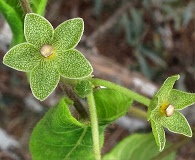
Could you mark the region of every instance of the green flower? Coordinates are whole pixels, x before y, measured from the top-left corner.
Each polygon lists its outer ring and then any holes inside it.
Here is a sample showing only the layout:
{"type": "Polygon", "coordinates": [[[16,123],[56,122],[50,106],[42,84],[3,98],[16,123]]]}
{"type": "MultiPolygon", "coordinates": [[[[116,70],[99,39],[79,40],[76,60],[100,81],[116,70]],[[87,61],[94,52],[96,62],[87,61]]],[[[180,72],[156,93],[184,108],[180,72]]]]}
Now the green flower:
{"type": "Polygon", "coordinates": [[[195,103],[195,94],[183,92],[175,89],[172,89],[175,82],[175,81],[179,79],[179,75],[175,75],[166,79],[164,83],[157,93],[154,96],[149,106],[148,114],[148,118],[151,122],[152,129],[156,142],[159,147],[159,150],[162,151],[165,145],[165,133],[163,127],[167,128],[170,131],[176,133],[182,134],[186,136],[191,137],[192,136],[192,132],[190,127],[186,119],[179,111],[194,103],[195,103]]]}
{"type": "Polygon", "coordinates": [[[78,50],[74,49],[80,40],[83,33],[84,28],[84,24],[82,18],[77,18],[71,19],[66,21],[61,24],[54,30],[51,24],[43,17],[33,13],[31,13],[26,15],[24,22],[24,34],[27,42],[19,44],[15,46],[8,51],[4,57],[3,62],[6,65],[17,70],[31,73],[30,74],[30,86],[33,94],[37,99],[42,100],[46,99],[56,87],[60,79],[60,76],[70,79],[82,79],[86,77],[90,76],[93,70],[90,64],[87,60],[78,50]]]}

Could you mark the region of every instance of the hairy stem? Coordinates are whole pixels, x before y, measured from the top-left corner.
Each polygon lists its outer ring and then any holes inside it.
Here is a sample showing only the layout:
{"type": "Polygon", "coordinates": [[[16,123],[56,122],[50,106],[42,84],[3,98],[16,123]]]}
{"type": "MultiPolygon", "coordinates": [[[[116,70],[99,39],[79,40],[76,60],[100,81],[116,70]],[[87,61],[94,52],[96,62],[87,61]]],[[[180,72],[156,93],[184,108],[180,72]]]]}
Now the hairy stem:
{"type": "Polygon", "coordinates": [[[71,86],[67,85],[68,84],[63,84],[63,86],[61,85],[62,90],[64,90],[64,91],[70,99],[74,102],[74,106],[77,111],[81,117],[83,119],[87,119],[88,117],[88,115],[83,105],[80,101],[79,97],[76,95],[71,86]]]}
{"type": "Polygon", "coordinates": [[[135,92],[121,86],[114,83],[108,81],[95,78],[91,80],[92,83],[97,86],[101,86],[108,87],[108,88],[116,90],[125,95],[133,99],[133,100],[137,100],[136,101],[147,106],[149,106],[151,100],[150,99],[143,96],[135,92]]]}
{"type": "Polygon", "coordinates": [[[32,13],[32,8],[31,10],[30,4],[28,0],[19,0],[23,10],[25,13],[25,14],[30,13],[32,13]]]}
{"type": "Polygon", "coordinates": [[[99,136],[98,121],[97,116],[95,103],[93,93],[91,92],[87,97],[89,108],[90,113],[91,125],[92,131],[93,145],[95,160],[101,160],[101,154],[100,147],[99,136]]]}

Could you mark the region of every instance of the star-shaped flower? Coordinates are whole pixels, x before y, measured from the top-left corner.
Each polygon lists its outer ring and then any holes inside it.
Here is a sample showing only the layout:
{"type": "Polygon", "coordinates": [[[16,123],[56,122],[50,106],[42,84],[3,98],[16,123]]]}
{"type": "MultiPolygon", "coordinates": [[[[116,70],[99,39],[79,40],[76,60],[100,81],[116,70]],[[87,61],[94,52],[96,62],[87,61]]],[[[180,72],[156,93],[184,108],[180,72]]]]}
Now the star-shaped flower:
{"type": "Polygon", "coordinates": [[[37,99],[42,100],[46,99],[50,94],[56,87],[60,79],[60,76],[70,79],[81,79],[90,76],[93,70],[90,64],[87,60],[78,50],[74,49],[80,40],[83,33],[84,28],[84,24],[82,18],[76,18],[68,20],[59,25],[55,30],[53,28],[49,21],[48,21],[43,17],[37,14],[30,13],[25,16],[24,25],[24,34],[27,42],[22,43],[15,46],[8,51],[4,57],[3,62],[6,65],[17,70],[31,73],[30,74],[30,86],[33,94],[37,99]]]}
{"type": "Polygon", "coordinates": [[[191,137],[192,136],[192,132],[190,127],[186,119],[179,111],[194,103],[195,103],[195,94],[183,92],[175,89],[172,89],[175,82],[175,81],[179,79],[179,75],[175,75],[166,79],[164,83],[157,93],[154,96],[149,106],[148,114],[148,118],[151,122],[152,129],[156,142],[159,147],[159,150],[162,151],[165,145],[165,133],[163,127],[164,127],[171,131],[172,132],[182,134],[186,136],[191,137]]]}

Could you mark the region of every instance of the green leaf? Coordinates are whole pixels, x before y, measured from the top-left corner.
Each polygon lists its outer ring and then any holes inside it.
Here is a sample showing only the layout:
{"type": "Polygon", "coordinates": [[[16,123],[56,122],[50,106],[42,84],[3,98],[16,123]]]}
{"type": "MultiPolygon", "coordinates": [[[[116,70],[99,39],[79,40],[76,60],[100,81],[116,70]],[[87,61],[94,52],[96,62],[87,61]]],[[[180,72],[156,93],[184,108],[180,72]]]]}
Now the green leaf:
{"type": "Polygon", "coordinates": [[[4,64],[8,66],[17,70],[24,71],[30,71],[37,66],[42,57],[38,50],[32,45],[28,43],[22,43],[20,44],[19,44],[10,49],[5,55],[3,61],[4,64]]]}
{"type": "MultiPolygon", "coordinates": [[[[30,143],[30,150],[32,155],[32,159],[41,160],[45,159],[50,160],[63,160],[67,159],[78,160],[85,159],[92,160],[94,159],[93,152],[92,135],[90,126],[81,123],[74,118],[71,114],[67,105],[63,98],[55,107],[51,108],[39,123],[35,127],[31,136],[30,143]]],[[[103,133],[104,127],[101,126],[99,129],[101,134],[101,142],[103,142],[103,133]]]]}
{"type": "Polygon", "coordinates": [[[38,99],[42,101],[43,100],[47,98],[53,91],[56,87],[60,79],[60,75],[55,66],[52,62],[48,61],[42,61],[38,66],[34,68],[30,75],[30,85],[33,95],[38,99]]]}
{"type": "Polygon", "coordinates": [[[43,16],[44,14],[45,8],[48,0],[31,0],[31,5],[33,9],[34,12],[38,14],[43,16]]]}
{"type": "Polygon", "coordinates": [[[162,128],[161,124],[158,123],[152,120],[151,121],[151,125],[153,134],[158,147],[159,147],[159,151],[162,151],[164,149],[166,140],[165,137],[165,133],[163,127],[162,128]]]}
{"type": "Polygon", "coordinates": [[[17,1],[10,1],[0,0],[0,11],[3,15],[8,23],[11,29],[13,34],[13,38],[12,41],[11,46],[15,45],[24,41],[23,27],[23,23],[21,17],[23,17],[22,15],[21,8],[20,10],[16,8],[17,4],[16,6],[15,3],[17,1]]]}
{"type": "Polygon", "coordinates": [[[84,27],[84,23],[82,19],[80,18],[75,18],[66,21],[59,25],[55,30],[54,35],[53,44],[58,52],[64,52],[66,50],[74,48],[78,43],[80,40],[83,33],[84,27]]]}
{"type": "Polygon", "coordinates": [[[169,117],[167,117],[165,116],[160,119],[160,124],[165,127],[172,132],[182,134],[189,137],[192,137],[192,132],[188,122],[184,116],[180,113],[177,111],[175,111],[173,115],[169,117]]]}
{"type": "MultiPolygon", "coordinates": [[[[124,139],[110,152],[103,157],[103,160],[150,160],[154,157],[158,155],[159,152],[154,139],[153,135],[150,133],[148,134],[133,134],[129,136],[124,139]]],[[[174,152],[165,157],[163,160],[171,160],[175,159],[176,153],[174,152]]],[[[166,147],[170,146],[170,144],[169,143],[166,147]]]]}
{"type": "Polygon", "coordinates": [[[47,20],[43,17],[37,14],[31,13],[28,14],[27,13],[24,21],[24,31],[25,37],[27,41],[28,42],[32,44],[39,49],[45,44],[51,44],[53,36],[54,30],[52,26],[48,20],[47,20]]]}
{"type": "Polygon", "coordinates": [[[78,50],[72,49],[73,50],[69,50],[58,53],[57,60],[56,62],[59,68],[58,69],[61,75],[66,78],[77,79],[85,78],[86,77],[90,76],[93,70],[92,67],[88,61],[78,50]]]}
{"type": "Polygon", "coordinates": [[[180,110],[185,108],[193,104],[194,102],[195,104],[195,94],[193,93],[189,93],[178,90],[172,89],[169,96],[169,100],[176,110],[180,110]]]}
{"type": "Polygon", "coordinates": [[[94,92],[94,96],[96,107],[98,119],[99,123],[103,124],[107,124],[112,122],[119,118],[120,117],[126,114],[126,113],[130,107],[133,101],[133,100],[118,92],[114,90],[105,88],[103,89],[99,89],[94,92]]]}
{"type": "Polygon", "coordinates": [[[157,96],[159,100],[159,103],[161,103],[167,100],[167,98],[169,95],[169,93],[173,87],[174,84],[176,80],[177,80],[181,77],[179,75],[175,75],[170,77],[169,77],[165,80],[163,84],[159,90],[156,94],[155,96],[157,96]]]}

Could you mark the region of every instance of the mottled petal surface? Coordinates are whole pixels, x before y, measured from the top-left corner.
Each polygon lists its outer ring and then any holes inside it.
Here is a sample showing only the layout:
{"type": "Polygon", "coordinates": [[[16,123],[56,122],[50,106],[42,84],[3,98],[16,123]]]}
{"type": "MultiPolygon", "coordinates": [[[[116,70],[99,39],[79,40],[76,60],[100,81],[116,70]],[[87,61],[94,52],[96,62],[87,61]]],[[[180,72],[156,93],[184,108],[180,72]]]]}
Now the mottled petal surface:
{"type": "Polygon", "coordinates": [[[24,71],[28,72],[32,70],[34,67],[38,65],[42,57],[38,49],[37,49],[32,45],[28,43],[22,43],[20,44],[19,44],[10,49],[5,55],[3,59],[3,63],[8,66],[15,69],[20,71],[24,71]]]}
{"type": "Polygon", "coordinates": [[[61,75],[66,78],[77,79],[88,77],[92,72],[93,71],[92,67],[86,58],[78,51],[74,49],[73,50],[69,50],[65,52],[59,53],[61,54],[57,56],[57,63],[59,68],[58,69],[61,75]]]}
{"type": "Polygon", "coordinates": [[[160,119],[160,124],[165,127],[172,132],[182,134],[186,136],[190,137],[192,136],[192,132],[190,127],[186,119],[182,114],[177,111],[175,111],[173,115],[169,117],[167,117],[165,116],[160,119]]]}
{"type": "Polygon", "coordinates": [[[195,103],[195,93],[189,93],[174,89],[172,89],[169,96],[169,100],[176,110],[180,110],[185,108],[195,103]]]}
{"type": "Polygon", "coordinates": [[[39,49],[45,44],[51,44],[53,37],[54,30],[52,26],[48,20],[47,20],[43,17],[37,14],[31,13],[30,13],[25,16],[24,25],[24,34],[27,41],[28,42],[32,44],[39,49]]]}
{"type": "Polygon", "coordinates": [[[57,52],[64,52],[66,50],[74,48],[78,43],[80,40],[83,33],[84,28],[84,24],[82,19],[80,18],[75,18],[66,21],[61,24],[55,29],[53,42],[53,46],[55,46],[57,52]]]}
{"type": "Polygon", "coordinates": [[[159,90],[156,94],[155,96],[158,96],[159,102],[160,103],[166,100],[167,96],[168,98],[169,93],[173,87],[174,84],[176,80],[178,80],[180,76],[179,75],[175,75],[175,76],[168,77],[164,82],[163,84],[159,90]]]}
{"type": "Polygon", "coordinates": [[[162,128],[161,124],[158,123],[153,121],[152,119],[151,121],[151,125],[153,134],[155,138],[155,140],[159,148],[159,151],[162,151],[164,149],[166,140],[165,137],[165,133],[163,127],[162,128]]]}
{"type": "Polygon", "coordinates": [[[37,99],[42,100],[46,99],[53,91],[56,87],[60,79],[60,75],[56,68],[54,67],[55,65],[51,62],[47,61],[43,61],[34,69],[33,70],[30,75],[30,86],[33,94],[37,99]]]}

